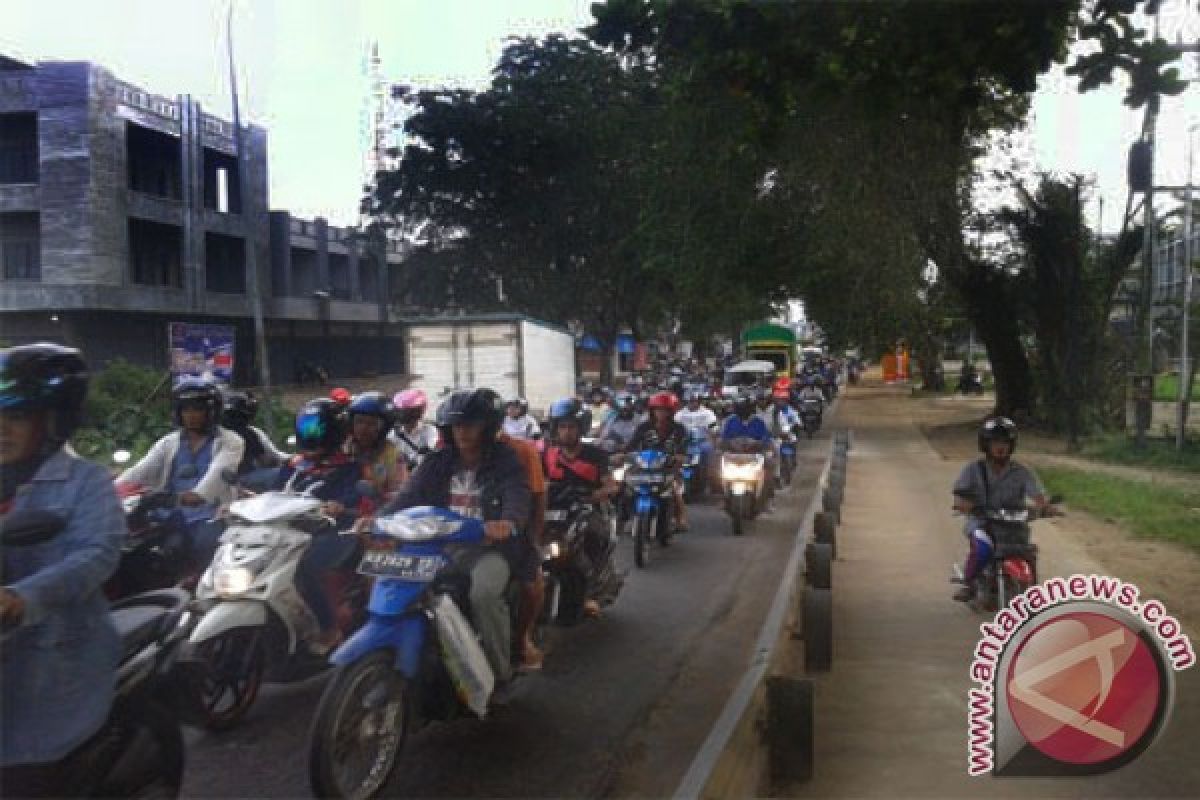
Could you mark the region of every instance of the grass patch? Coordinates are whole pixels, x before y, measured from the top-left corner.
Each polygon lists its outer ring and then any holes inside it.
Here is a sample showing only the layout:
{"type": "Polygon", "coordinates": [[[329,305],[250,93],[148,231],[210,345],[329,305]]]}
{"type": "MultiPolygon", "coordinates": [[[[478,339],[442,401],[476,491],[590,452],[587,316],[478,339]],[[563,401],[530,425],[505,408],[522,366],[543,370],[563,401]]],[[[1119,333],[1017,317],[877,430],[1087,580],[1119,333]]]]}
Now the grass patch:
{"type": "Polygon", "coordinates": [[[1144,449],[1135,449],[1133,440],[1122,434],[1113,434],[1090,440],[1086,443],[1081,454],[1085,457],[1113,464],[1171,469],[1200,474],[1200,445],[1194,441],[1188,441],[1182,451],[1176,450],[1174,440],[1148,439],[1144,449]]]}
{"type": "MultiPolygon", "coordinates": [[[[1179,384],[1179,376],[1175,374],[1164,374],[1155,376],[1153,400],[1160,402],[1174,402],[1178,400],[1179,384]]],[[[1200,401],[1200,383],[1193,382],[1190,400],[1194,402],[1200,401]]]]}
{"type": "Polygon", "coordinates": [[[1062,494],[1068,507],[1078,508],[1121,525],[1137,536],[1174,542],[1200,552],[1200,488],[1194,491],[1166,487],[1068,468],[1048,467],[1038,470],[1050,494],[1062,494]]]}

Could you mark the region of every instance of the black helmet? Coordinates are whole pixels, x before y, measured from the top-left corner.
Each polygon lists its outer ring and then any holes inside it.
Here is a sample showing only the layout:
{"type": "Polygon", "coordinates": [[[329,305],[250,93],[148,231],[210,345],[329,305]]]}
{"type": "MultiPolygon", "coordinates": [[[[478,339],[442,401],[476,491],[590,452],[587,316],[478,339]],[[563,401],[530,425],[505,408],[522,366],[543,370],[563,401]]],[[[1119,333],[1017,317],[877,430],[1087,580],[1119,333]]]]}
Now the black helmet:
{"type": "Polygon", "coordinates": [[[89,377],[87,366],[78,350],[51,343],[38,343],[0,350],[0,410],[38,409],[49,411],[48,441],[53,445],[60,445],[70,437],[82,420],[83,403],[86,396],[89,377]]]}
{"type": "MultiPolygon", "coordinates": [[[[504,405],[499,395],[491,389],[482,388],[473,390],[460,390],[453,393],[439,406],[436,416],[436,426],[444,429],[456,424],[482,423],[485,428],[485,442],[493,439],[498,431],[504,416],[504,405]]],[[[445,436],[446,441],[452,441],[451,437],[445,436]]]]}
{"type": "Polygon", "coordinates": [[[381,392],[375,391],[368,391],[355,396],[347,408],[352,422],[354,415],[374,416],[381,420],[382,424],[379,435],[379,441],[384,437],[394,424],[396,417],[396,410],[391,400],[381,392]]]}
{"type": "Polygon", "coordinates": [[[339,449],[347,437],[349,425],[345,407],[329,398],[316,398],[305,404],[297,414],[295,422],[295,432],[297,448],[302,451],[321,451],[329,453],[339,449]]]}
{"type": "Polygon", "coordinates": [[[750,394],[742,394],[737,396],[734,402],[734,412],[740,417],[748,417],[753,416],[757,408],[757,403],[754,395],[750,394]]]}
{"type": "Polygon", "coordinates": [[[983,453],[987,453],[990,442],[994,440],[1003,440],[1010,443],[1010,454],[1015,452],[1018,440],[1018,434],[1017,427],[1011,419],[1001,416],[987,418],[982,424],[978,433],[978,446],[983,453]]]}
{"type": "Polygon", "coordinates": [[[566,421],[573,422],[579,426],[581,434],[586,434],[592,428],[592,414],[590,410],[582,405],[577,398],[568,398],[556,401],[550,406],[549,417],[552,431],[557,433],[557,426],[562,422],[566,421]]]}
{"type": "Polygon", "coordinates": [[[514,406],[518,407],[520,410],[520,414],[523,415],[528,412],[528,402],[525,398],[519,397],[511,397],[506,404],[506,408],[514,406]]]}
{"type": "Polygon", "coordinates": [[[215,383],[194,377],[185,377],[176,384],[171,394],[173,418],[175,425],[179,427],[183,425],[181,412],[184,404],[199,403],[203,404],[208,414],[208,427],[216,426],[223,406],[220,390],[215,383]]]}
{"type": "Polygon", "coordinates": [[[224,403],[221,419],[221,424],[229,428],[238,429],[246,427],[254,421],[258,408],[258,400],[251,393],[231,390],[223,393],[224,403]]]}

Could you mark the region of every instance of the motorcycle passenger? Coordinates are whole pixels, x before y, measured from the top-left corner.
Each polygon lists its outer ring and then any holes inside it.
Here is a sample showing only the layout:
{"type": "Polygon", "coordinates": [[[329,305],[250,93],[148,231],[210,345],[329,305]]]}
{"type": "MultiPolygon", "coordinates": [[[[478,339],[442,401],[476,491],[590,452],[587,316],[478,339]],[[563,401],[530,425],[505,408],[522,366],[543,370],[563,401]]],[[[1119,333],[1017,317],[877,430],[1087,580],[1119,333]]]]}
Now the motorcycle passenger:
{"type": "Polygon", "coordinates": [[[976,511],[987,509],[996,510],[1024,508],[1028,501],[1039,511],[1046,511],[1050,505],[1043,487],[1034,471],[1012,459],[1018,440],[1018,431],[1013,421],[1005,417],[993,417],[984,421],[978,433],[977,444],[984,456],[964,466],[953,487],[954,508],[967,516],[963,534],[968,539],[969,550],[963,570],[964,584],[954,595],[955,600],[968,603],[974,596],[973,581],[988,562],[996,545],[988,531],[986,519],[976,511]]]}
{"type": "Polygon", "coordinates": [[[388,436],[396,443],[409,471],[415,470],[425,457],[437,449],[440,441],[438,432],[435,426],[424,420],[427,404],[427,397],[425,391],[418,389],[410,389],[395,393],[393,403],[396,410],[397,423],[388,436]]]}
{"type": "Polygon", "coordinates": [[[196,378],[183,378],[172,391],[173,417],[177,430],[159,439],[139,462],[123,472],[116,481],[141,484],[153,491],[169,491],[178,495],[180,513],[173,516],[174,522],[186,535],[194,562],[201,565],[210,564],[225,523],[213,518],[219,505],[234,500],[233,487],[225,478],[226,472],[235,472],[242,461],[245,446],[240,436],[218,424],[223,404],[219,390],[214,383],[196,378]]]}
{"type": "Polygon", "coordinates": [[[236,470],[243,483],[252,486],[266,485],[273,481],[279,467],[287,463],[291,456],[278,449],[263,430],[253,425],[258,409],[258,401],[251,393],[231,390],[223,393],[224,398],[221,425],[241,437],[244,445],[243,457],[236,470]]]}
{"type": "Polygon", "coordinates": [[[673,501],[675,528],[679,533],[689,530],[689,525],[682,484],[679,474],[683,458],[687,451],[688,433],[683,426],[675,422],[674,417],[678,409],[678,401],[674,394],[668,391],[658,391],[646,403],[651,417],[638,428],[630,444],[630,451],[636,451],[649,448],[659,449],[671,456],[673,473],[675,474],[673,501]]]}
{"type": "Polygon", "coordinates": [[[437,422],[446,446],[429,455],[384,513],[417,506],[439,506],[484,521],[486,545],[470,559],[470,603],[474,625],[481,638],[483,650],[499,683],[511,678],[511,629],[505,591],[511,575],[523,583],[532,582],[539,567],[537,554],[523,529],[530,517],[530,491],[526,475],[513,450],[497,441],[503,414],[498,395],[487,389],[457,391],[448,397],[438,409],[437,422]]]}
{"type": "MultiPolygon", "coordinates": [[[[335,519],[338,531],[352,527],[363,500],[356,485],[360,477],[360,465],[344,450],[350,426],[345,407],[330,399],[319,398],[310,401],[298,412],[295,421],[295,435],[299,454],[278,472],[275,488],[282,489],[296,476],[291,489],[298,492],[311,489],[311,495],[322,501],[321,512],[335,519]]],[[[341,634],[336,626],[335,611],[322,585],[321,577],[324,572],[348,560],[358,544],[353,537],[338,535],[335,530],[314,535],[307,551],[299,563],[295,578],[297,588],[318,621],[320,633],[313,643],[313,649],[320,655],[339,645],[341,634]]]]}
{"type": "Polygon", "coordinates": [[[397,447],[387,436],[394,422],[394,407],[388,398],[378,391],[368,391],[354,397],[347,408],[350,422],[350,435],[345,444],[347,453],[359,463],[362,478],[370,482],[380,503],[392,497],[408,476],[407,466],[401,458],[397,447]]]}
{"type": "Polygon", "coordinates": [[[618,393],[614,400],[615,409],[607,421],[602,426],[599,437],[602,445],[611,452],[626,452],[634,436],[643,421],[637,411],[635,398],[630,393],[618,393]]]}
{"type": "MultiPolygon", "coordinates": [[[[598,447],[583,442],[583,436],[591,427],[591,412],[573,398],[556,401],[550,408],[549,420],[554,442],[543,455],[545,474],[552,486],[564,486],[588,491],[588,502],[596,507],[596,512],[588,517],[585,551],[593,565],[593,574],[615,574],[610,568],[615,543],[610,536],[610,514],[609,501],[618,493],[618,485],[610,473],[608,455],[598,447]]],[[[612,585],[593,587],[592,594],[585,602],[585,613],[594,616],[599,615],[601,604],[615,593],[612,585]]]]}
{"type": "Polygon", "coordinates": [[[114,678],[122,644],[111,622],[102,585],[116,569],[126,528],[121,507],[105,469],[77,457],[66,443],[80,422],[89,374],[79,351],[46,342],[0,350],[0,517],[23,511],[50,511],[65,516],[65,527],[49,542],[5,550],[0,620],[10,630],[0,654],[0,782],[5,797],[50,797],[71,795],[78,779],[64,766],[69,754],[93,736],[105,722],[114,698],[114,678]]]}
{"type": "Polygon", "coordinates": [[[715,412],[701,404],[701,395],[693,390],[686,396],[686,407],[678,411],[675,416],[675,421],[685,427],[694,441],[700,441],[701,457],[710,481],[716,473],[715,459],[711,456],[714,450],[713,442],[718,426],[718,420],[715,412]]]}
{"type": "Polygon", "coordinates": [[[537,440],[542,434],[540,426],[533,416],[528,413],[528,402],[523,398],[512,398],[506,405],[506,414],[503,424],[503,432],[510,437],[528,440],[537,440]]]}
{"type": "Polygon", "coordinates": [[[801,408],[805,408],[809,403],[811,408],[815,410],[819,421],[823,414],[825,402],[825,396],[818,386],[815,378],[809,377],[805,382],[803,387],[798,394],[798,403],[801,408]]]}

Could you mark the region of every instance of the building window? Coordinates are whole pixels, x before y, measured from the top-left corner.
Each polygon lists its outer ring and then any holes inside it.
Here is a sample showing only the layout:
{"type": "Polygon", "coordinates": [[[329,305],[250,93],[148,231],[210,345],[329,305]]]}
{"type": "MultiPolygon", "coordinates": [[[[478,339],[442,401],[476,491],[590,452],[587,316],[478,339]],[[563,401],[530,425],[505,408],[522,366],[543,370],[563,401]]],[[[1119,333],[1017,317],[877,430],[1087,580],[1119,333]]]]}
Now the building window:
{"type": "Polygon", "coordinates": [[[300,248],[292,248],[290,257],[292,270],[291,282],[292,296],[301,297],[307,297],[319,288],[317,256],[316,251],[300,248]]]}
{"type": "Polygon", "coordinates": [[[344,254],[330,253],[329,257],[330,287],[332,296],[337,300],[351,300],[351,285],[350,266],[348,256],[344,254]]]}
{"type": "Polygon", "coordinates": [[[0,213],[0,262],[5,280],[17,280],[36,281],[40,279],[40,215],[35,212],[0,213]]]}
{"type": "Polygon", "coordinates": [[[205,208],[222,213],[241,214],[242,206],[237,158],[206,146],[203,150],[203,183],[205,208]]]}
{"type": "Polygon", "coordinates": [[[0,113],[0,184],[38,183],[38,151],[37,114],[34,112],[0,113]]]}
{"type": "Polygon", "coordinates": [[[182,153],[180,141],[177,137],[132,123],[126,122],[126,141],[129,188],[135,191],[179,201],[182,195],[182,153]]]}
{"type": "Polygon", "coordinates": [[[245,239],[213,233],[206,233],[205,240],[206,287],[209,292],[244,294],[246,289],[245,239]]]}
{"type": "Polygon", "coordinates": [[[132,282],[136,284],[178,288],[182,288],[182,231],[179,227],[138,219],[130,219],[128,227],[132,282]]]}

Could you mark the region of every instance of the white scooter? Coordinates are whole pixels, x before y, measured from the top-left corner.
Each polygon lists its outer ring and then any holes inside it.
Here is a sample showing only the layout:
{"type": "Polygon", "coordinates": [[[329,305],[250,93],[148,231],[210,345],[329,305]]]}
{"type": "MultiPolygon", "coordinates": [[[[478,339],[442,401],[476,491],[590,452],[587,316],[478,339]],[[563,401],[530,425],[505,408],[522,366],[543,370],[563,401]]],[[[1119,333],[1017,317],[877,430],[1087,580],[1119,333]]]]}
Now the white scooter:
{"type": "Polygon", "coordinates": [[[743,535],[744,523],[758,514],[766,504],[766,480],[767,458],[762,452],[737,452],[752,449],[741,439],[730,442],[731,450],[723,453],[721,459],[721,477],[724,488],[725,508],[731,517],[734,535],[743,535]]]}
{"type": "MultiPolygon", "coordinates": [[[[298,494],[291,491],[295,476],[286,488],[233,502],[229,510],[231,524],[222,536],[213,561],[197,587],[196,597],[203,614],[189,640],[195,658],[203,661],[208,670],[199,698],[205,710],[204,725],[217,731],[235,726],[250,708],[264,679],[279,682],[302,680],[328,667],[327,654],[312,646],[320,631],[318,621],[296,586],[296,570],[315,536],[339,535],[334,520],[321,512],[322,501],[310,495],[319,483],[298,494]]],[[[345,634],[364,622],[367,585],[353,570],[358,561],[356,553],[327,576],[341,600],[336,612],[339,626],[345,634]]]]}

